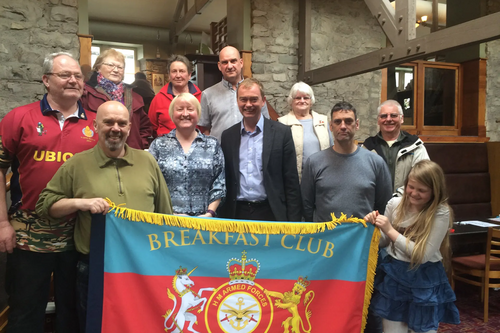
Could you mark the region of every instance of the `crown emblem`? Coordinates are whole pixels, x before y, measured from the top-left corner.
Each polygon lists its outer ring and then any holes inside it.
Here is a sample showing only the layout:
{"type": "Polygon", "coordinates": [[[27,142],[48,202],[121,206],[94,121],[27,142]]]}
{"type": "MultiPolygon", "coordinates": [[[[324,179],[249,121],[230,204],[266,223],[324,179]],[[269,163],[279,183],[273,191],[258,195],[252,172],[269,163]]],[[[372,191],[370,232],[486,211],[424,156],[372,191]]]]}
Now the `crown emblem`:
{"type": "Polygon", "coordinates": [[[310,281],[307,279],[307,275],[304,279],[302,276],[300,276],[295,284],[297,286],[299,286],[305,289],[310,285],[310,281]]]}
{"type": "Polygon", "coordinates": [[[187,270],[186,268],[182,268],[180,265],[179,269],[176,270],[176,274],[177,276],[181,275],[185,275],[187,274],[187,270]]]}
{"type": "Polygon", "coordinates": [[[242,252],[241,260],[236,258],[231,258],[227,263],[227,269],[229,273],[230,280],[229,285],[237,283],[243,283],[247,284],[254,285],[254,280],[260,268],[259,262],[255,259],[251,259],[247,260],[246,251],[242,252]]]}

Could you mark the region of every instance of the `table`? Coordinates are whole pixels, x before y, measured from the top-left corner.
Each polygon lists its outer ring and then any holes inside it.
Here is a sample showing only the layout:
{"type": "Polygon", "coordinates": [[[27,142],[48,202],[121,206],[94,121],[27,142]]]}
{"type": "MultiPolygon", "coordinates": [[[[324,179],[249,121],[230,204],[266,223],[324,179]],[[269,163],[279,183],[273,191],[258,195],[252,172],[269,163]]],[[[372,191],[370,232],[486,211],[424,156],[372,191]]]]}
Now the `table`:
{"type": "Polygon", "coordinates": [[[454,222],[453,228],[453,232],[450,232],[450,239],[451,247],[453,252],[453,256],[462,256],[467,255],[480,254],[485,253],[485,245],[487,238],[488,228],[465,224],[461,224],[458,222],[454,222]]]}

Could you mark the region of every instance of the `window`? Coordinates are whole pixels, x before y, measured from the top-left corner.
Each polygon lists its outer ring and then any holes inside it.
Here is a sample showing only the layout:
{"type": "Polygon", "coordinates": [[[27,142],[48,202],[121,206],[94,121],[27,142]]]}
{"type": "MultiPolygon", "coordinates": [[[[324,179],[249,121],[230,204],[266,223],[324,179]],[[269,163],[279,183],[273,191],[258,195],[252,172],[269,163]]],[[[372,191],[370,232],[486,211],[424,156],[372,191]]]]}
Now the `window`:
{"type": "Polygon", "coordinates": [[[123,82],[130,84],[134,82],[135,80],[135,51],[132,49],[120,49],[116,48],[114,49],[122,53],[125,57],[125,72],[123,82]]]}
{"type": "Polygon", "coordinates": [[[98,46],[91,46],[91,62],[92,66],[93,66],[96,60],[100,53],[100,47],[98,46]]]}
{"type": "Polygon", "coordinates": [[[460,135],[458,120],[460,111],[458,95],[459,87],[459,64],[431,62],[427,61],[417,61],[398,66],[387,68],[387,93],[384,99],[395,99],[402,105],[404,117],[403,129],[413,134],[426,135],[460,135]]]}

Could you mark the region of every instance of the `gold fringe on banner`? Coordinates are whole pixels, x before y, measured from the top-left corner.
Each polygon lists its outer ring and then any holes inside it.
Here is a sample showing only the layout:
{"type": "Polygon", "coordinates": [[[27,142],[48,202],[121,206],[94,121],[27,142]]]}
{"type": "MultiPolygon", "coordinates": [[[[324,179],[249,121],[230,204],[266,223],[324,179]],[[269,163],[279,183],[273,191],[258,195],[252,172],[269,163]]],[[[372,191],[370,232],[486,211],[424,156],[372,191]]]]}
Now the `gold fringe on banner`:
{"type": "Polygon", "coordinates": [[[203,218],[174,215],[167,215],[140,211],[118,206],[107,198],[106,199],[110,207],[109,212],[120,218],[138,222],[143,222],[158,225],[165,225],[198,230],[217,232],[249,233],[260,234],[311,234],[333,229],[337,226],[343,223],[362,223],[366,228],[366,223],[363,219],[352,217],[347,218],[345,214],[341,214],[340,218],[336,218],[335,214],[331,213],[332,221],[328,222],[316,223],[309,222],[305,223],[293,222],[269,222],[251,221],[233,220],[229,219],[203,218]]]}
{"type": "MultiPolygon", "coordinates": [[[[348,218],[343,212],[338,219],[333,212],[331,214],[332,220],[328,222],[318,223],[306,222],[308,223],[290,222],[271,222],[249,221],[209,218],[200,218],[187,216],[169,215],[145,212],[131,209],[115,205],[113,202],[106,198],[110,208],[109,212],[120,218],[138,222],[143,222],[158,225],[165,225],[198,230],[217,232],[247,233],[260,234],[311,234],[335,229],[339,225],[346,223],[360,223],[366,228],[368,223],[362,219],[351,216],[348,218]]],[[[378,257],[378,247],[381,234],[379,229],[376,227],[373,233],[369,252],[366,283],[365,290],[365,300],[363,308],[362,331],[364,331],[366,324],[371,295],[372,295],[378,257]]]]}
{"type": "Polygon", "coordinates": [[[374,279],[376,274],[376,270],[378,258],[379,243],[381,235],[379,228],[375,228],[374,232],[373,232],[368,260],[367,275],[365,289],[365,300],[363,310],[363,314],[362,327],[361,332],[364,332],[366,324],[368,314],[368,310],[372,295],[374,287],[374,279]]]}

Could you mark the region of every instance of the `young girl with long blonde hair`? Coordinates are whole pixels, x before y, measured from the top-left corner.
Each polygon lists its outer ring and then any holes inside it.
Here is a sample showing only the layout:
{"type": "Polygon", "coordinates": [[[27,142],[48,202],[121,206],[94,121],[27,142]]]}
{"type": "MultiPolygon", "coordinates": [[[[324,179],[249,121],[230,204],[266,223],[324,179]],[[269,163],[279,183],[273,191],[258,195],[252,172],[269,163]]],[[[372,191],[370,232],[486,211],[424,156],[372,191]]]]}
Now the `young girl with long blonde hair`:
{"type": "Polygon", "coordinates": [[[452,211],[447,202],[444,174],[439,165],[431,161],[425,160],[417,163],[410,172],[405,183],[405,191],[403,197],[394,198],[389,201],[383,215],[373,212],[366,215],[365,220],[372,223],[382,231],[380,247],[385,247],[387,255],[381,259],[377,269],[371,306],[375,314],[382,317],[384,333],[437,332],[439,322],[459,324],[459,312],[454,303],[456,299],[447,277],[445,266],[449,260],[449,250],[448,231],[452,225],[452,211]]]}

